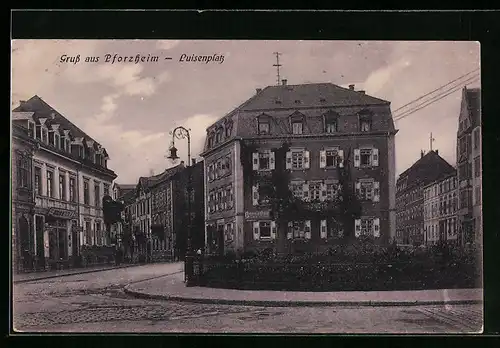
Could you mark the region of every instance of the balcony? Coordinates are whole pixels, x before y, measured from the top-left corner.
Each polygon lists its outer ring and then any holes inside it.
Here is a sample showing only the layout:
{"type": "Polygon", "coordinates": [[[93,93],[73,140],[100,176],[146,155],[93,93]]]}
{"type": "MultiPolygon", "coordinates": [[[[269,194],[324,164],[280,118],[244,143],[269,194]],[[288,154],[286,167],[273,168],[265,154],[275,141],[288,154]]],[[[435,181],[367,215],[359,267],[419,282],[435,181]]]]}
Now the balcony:
{"type": "Polygon", "coordinates": [[[56,208],[70,210],[77,210],[77,203],[65,201],[49,197],[40,196],[36,196],[35,201],[35,203],[37,207],[46,208],[56,208]]]}

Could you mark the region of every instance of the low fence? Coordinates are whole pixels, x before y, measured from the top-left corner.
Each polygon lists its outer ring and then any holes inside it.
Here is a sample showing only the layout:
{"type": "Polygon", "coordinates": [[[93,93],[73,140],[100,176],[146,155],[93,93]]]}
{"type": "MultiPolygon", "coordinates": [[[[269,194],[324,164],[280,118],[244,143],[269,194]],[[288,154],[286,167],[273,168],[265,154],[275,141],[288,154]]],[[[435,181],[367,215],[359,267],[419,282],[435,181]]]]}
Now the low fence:
{"type": "Polygon", "coordinates": [[[395,290],[413,290],[451,288],[471,288],[480,286],[480,270],[475,263],[466,263],[446,262],[442,263],[415,261],[384,263],[317,263],[313,264],[267,263],[266,264],[240,261],[224,262],[196,257],[186,262],[186,273],[190,279],[189,285],[194,285],[232,289],[263,290],[314,291],[372,291],[395,290]]]}

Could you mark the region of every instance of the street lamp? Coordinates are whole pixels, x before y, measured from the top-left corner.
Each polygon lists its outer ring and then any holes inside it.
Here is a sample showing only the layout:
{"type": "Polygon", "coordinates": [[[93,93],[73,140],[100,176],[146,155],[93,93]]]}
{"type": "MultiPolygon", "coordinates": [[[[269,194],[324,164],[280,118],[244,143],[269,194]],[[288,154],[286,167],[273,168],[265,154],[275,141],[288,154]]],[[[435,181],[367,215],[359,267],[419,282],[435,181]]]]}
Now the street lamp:
{"type": "Polygon", "coordinates": [[[191,211],[191,199],[192,183],[191,158],[191,148],[190,129],[180,126],[179,126],[169,133],[172,135],[172,143],[169,149],[170,154],[166,157],[174,161],[178,159],[177,150],[175,146],[175,139],[187,139],[187,150],[188,164],[187,162],[188,176],[187,192],[188,194],[187,200],[188,206],[188,211],[187,242],[185,258],[186,269],[188,272],[185,271],[186,280],[189,281],[189,275],[192,273],[188,270],[191,268],[188,264],[192,265],[192,261],[190,258],[192,254],[192,248],[191,241],[192,236],[191,211]]]}

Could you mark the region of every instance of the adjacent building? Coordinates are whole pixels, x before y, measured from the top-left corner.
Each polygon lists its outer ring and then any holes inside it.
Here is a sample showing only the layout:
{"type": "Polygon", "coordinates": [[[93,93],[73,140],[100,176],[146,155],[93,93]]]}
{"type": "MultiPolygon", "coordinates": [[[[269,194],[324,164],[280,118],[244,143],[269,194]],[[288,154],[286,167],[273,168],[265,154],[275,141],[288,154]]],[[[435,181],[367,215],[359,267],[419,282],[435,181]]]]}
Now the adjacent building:
{"type": "Polygon", "coordinates": [[[12,213],[12,258],[14,270],[18,272],[25,270],[33,269],[34,265],[34,257],[36,250],[34,231],[34,212],[35,204],[33,190],[32,172],[33,164],[33,154],[36,144],[32,134],[27,129],[13,122],[12,127],[11,175],[12,213]]]}
{"type": "Polygon", "coordinates": [[[119,200],[128,193],[128,192],[133,191],[136,189],[136,184],[120,184],[115,182],[113,185],[113,191],[112,198],[115,200],[119,200]]]}
{"type": "MultiPolygon", "coordinates": [[[[290,85],[284,79],[281,85],[258,89],[252,97],[208,128],[203,156],[205,164],[205,208],[206,242],[210,251],[224,252],[228,250],[243,251],[277,247],[277,226],[272,217],[269,201],[253,177],[270,175],[278,161],[286,161],[286,169],[291,175],[289,186],[293,193],[307,202],[329,200],[337,194],[339,180],[337,166],[343,166],[345,157],[350,155],[352,159],[350,188],[353,194],[357,193],[362,201],[362,217],[356,220],[354,228],[357,236],[364,234],[374,237],[379,243],[388,243],[395,235],[396,228],[395,207],[395,136],[397,132],[392,121],[390,102],[373,97],[354,89],[354,85],[345,88],[329,83],[290,85]],[[255,149],[251,157],[250,172],[246,172],[243,153],[250,145],[255,149]],[[276,151],[285,142],[290,145],[289,151],[278,160],[276,151]]],[[[337,242],[343,231],[336,226],[329,226],[323,218],[299,221],[288,221],[286,242],[288,251],[321,249],[337,242]]]]}
{"type": "Polygon", "coordinates": [[[442,241],[455,243],[459,241],[457,216],[458,202],[458,195],[457,174],[455,169],[452,173],[446,175],[423,187],[424,227],[423,236],[425,245],[432,245],[442,241]]]}
{"type": "Polygon", "coordinates": [[[396,185],[396,204],[397,210],[396,219],[397,223],[396,240],[398,244],[407,245],[419,245],[424,244],[425,240],[424,225],[424,187],[433,183],[439,182],[443,178],[447,178],[451,176],[456,172],[455,168],[440,156],[438,150],[430,151],[427,153],[421,152],[421,158],[399,176],[396,185]]]}
{"type": "Polygon", "coordinates": [[[32,255],[35,267],[44,268],[61,263],[69,265],[79,257],[81,245],[105,245],[110,243],[103,229],[102,195],[109,195],[111,184],[117,175],[108,167],[109,157],[105,148],[37,95],[26,101],[21,101],[19,106],[12,111],[12,124],[26,128],[36,145],[30,177],[33,183],[33,192],[35,203],[33,224],[31,226],[33,237],[32,255]]]}
{"type": "Polygon", "coordinates": [[[465,86],[462,91],[462,96],[457,136],[457,162],[459,193],[458,191],[459,205],[458,216],[460,233],[463,237],[463,243],[481,243],[482,239],[482,167],[481,116],[480,104],[481,94],[480,88],[469,89],[465,86]]]}

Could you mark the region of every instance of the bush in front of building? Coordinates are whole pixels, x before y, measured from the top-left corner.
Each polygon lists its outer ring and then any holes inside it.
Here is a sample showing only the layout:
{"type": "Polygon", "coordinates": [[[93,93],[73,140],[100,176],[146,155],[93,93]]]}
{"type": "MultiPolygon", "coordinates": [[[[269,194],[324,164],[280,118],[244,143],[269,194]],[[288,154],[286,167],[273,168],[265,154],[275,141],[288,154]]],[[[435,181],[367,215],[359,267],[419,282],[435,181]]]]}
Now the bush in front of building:
{"type": "Polygon", "coordinates": [[[210,257],[204,260],[204,270],[202,278],[202,285],[225,288],[257,290],[321,291],[366,291],[435,289],[450,288],[468,288],[481,287],[480,278],[480,264],[477,250],[442,244],[428,248],[400,248],[394,245],[387,247],[375,245],[367,239],[347,246],[331,247],[327,252],[280,256],[270,249],[258,254],[233,255],[215,259],[210,257]]]}

